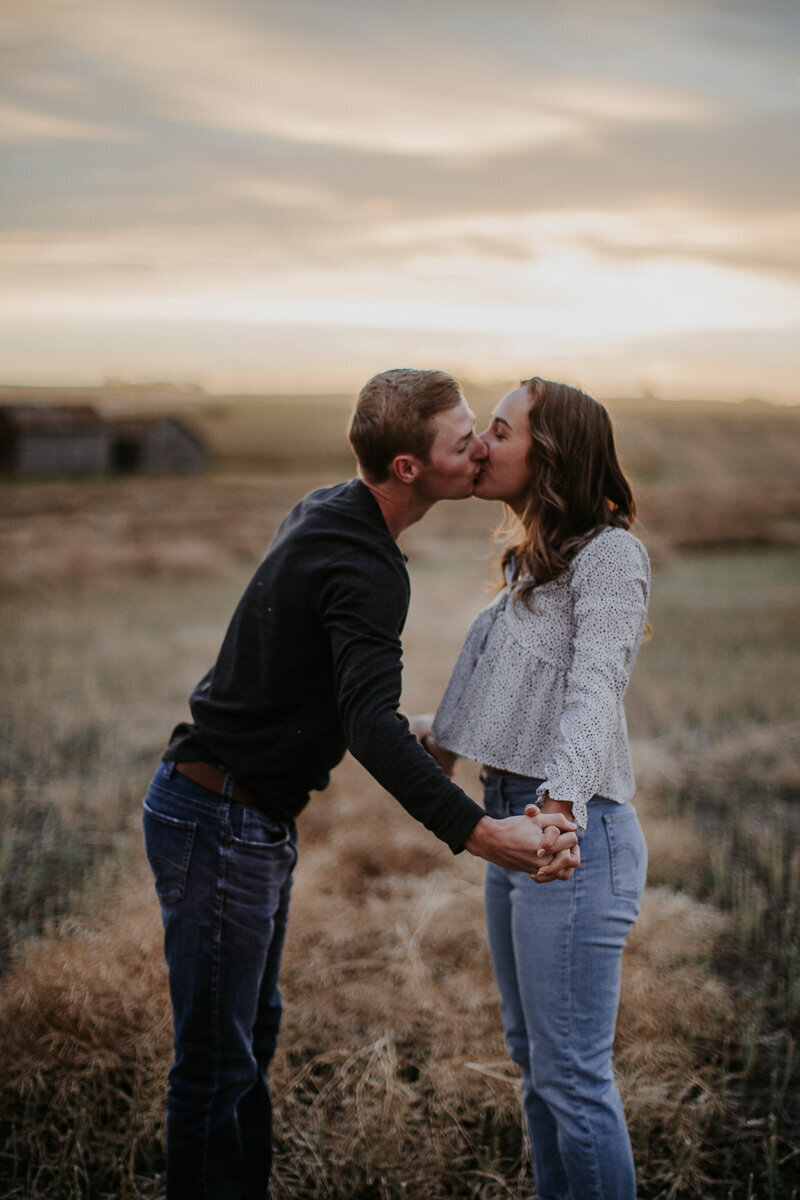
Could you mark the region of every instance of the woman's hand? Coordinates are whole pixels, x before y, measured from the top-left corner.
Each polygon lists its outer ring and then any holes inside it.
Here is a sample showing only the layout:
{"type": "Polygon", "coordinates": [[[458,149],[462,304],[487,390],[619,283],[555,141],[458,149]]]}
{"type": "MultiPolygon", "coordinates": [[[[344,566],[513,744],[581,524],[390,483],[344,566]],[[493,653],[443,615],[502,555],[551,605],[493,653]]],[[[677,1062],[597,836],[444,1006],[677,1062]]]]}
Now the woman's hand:
{"type": "Polygon", "coordinates": [[[416,715],[408,718],[409,725],[411,733],[422,743],[424,738],[430,733],[434,718],[434,713],[425,713],[416,715]]]}
{"type": "Polygon", "coordinates": [[[525,815],[544,830],[543,842],[539,854],[543,860],[542,866],[529,874],[536,883],[546,883],[557,879],[568,880],[580,864],[580,847],[578,843],[555,853],[548,853],[548,849],[554,846],[560,829],[553,821],[554,816],[558,821],[562,816],[572,821],[572,805],[565,802],[559,802],[547,797],[541,810],[534,804],[526,805],[525,815]]]}
{"type": "Polygon", "coordinates": [[[409,719],[409,725],[411,731],[423,747],[431,756],[448,777],[453,777],[454,766],[459,756],[439,745],[433,737],[431,731],[434,715],[429,713],[414,716],[409,719]]]}
{"type": "Polygon", "coordinates": [[[458,759],[458,755],[441,746],[429,731],[424,737],[420,739],[422,745],[434,759],[442,770],[447,776],[452,778],[455,765],[458,759]]]}

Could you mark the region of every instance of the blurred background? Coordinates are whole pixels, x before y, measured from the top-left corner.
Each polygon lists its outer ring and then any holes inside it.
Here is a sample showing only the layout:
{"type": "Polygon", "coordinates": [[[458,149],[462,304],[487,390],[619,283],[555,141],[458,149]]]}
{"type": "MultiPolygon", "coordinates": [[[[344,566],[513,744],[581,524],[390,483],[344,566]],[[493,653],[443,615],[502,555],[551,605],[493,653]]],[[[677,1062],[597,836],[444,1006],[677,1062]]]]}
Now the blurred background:
{"type": "MultiPolygon", "coordinates": [[[[797,1200],[800,1190],[800,471],[797,6],[787,4],[611,2],[299,3],[7,0],[0,12],[0,217],[0,1192],[12,1200],[159,1200],[163,1193],[163,1098],[172,1037],[158,913],[140,839],[140,797],[191,689],[213,660],[231,612],[284,513],[310,489],[353,475],[344,429],[356,390],[373,372],[397,365],[444,367],[462,379],[480,429],[509,383],[536,372],[579,384],[608,403],[654,569],[651,640],[641,650],[627,698],[642,820],[651,852],[647,896],[627,952],[616,1058],[644,1200],[797,1200]]],[[[348,757],[300,819],[301,852],[284,974],[285,1024],[274,1072],[278,1142],[275,1200],[522,1200],[533,1195],[514,1068],[506,1057],[483,928],[481,864],[448,854],[348,757]]],[[[490,594],[499,506],[473,500],[439,505],[403,538],[414,593],[404,638],[404,712],[434,709],[471,620],[490,594]]],[[[479,799],[476,766],[459,764],[458,781],[479,799]]]]}
{"type": "Polygon", "coordinates": [[[274,2],[187,0],[5,0],[0,17],[4,47],[0,106],[3,177],[0,299],[3,382],[90,385],[112,378],[198,383],[214,391],[349,391],[386,365],[434,363],[477,381],[539,373],[582,381],[593,394],[737,399],[752,396],[795,403],[800,319],[797,121],[798,9],[784,0],[598,0],[412,0],[392,6],[362,0],[274,2]]]}

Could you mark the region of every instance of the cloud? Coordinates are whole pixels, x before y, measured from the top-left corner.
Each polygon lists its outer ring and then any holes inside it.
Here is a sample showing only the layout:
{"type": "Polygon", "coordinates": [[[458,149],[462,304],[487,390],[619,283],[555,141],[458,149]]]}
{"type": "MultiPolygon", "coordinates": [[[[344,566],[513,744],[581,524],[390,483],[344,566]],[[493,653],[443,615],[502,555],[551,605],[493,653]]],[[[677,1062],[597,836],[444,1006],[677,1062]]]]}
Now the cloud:
{"type": "MultiPolygon", "coordinates": [[[[551,144],[565,144],[590,137],[597,123],[635,124],[700,117],[710,102],[672,83],[668,85],[557,71],[541,61],[534,70],[508,70],[508,48],[477,40],[463,7],[445,48],[400,17],[390,33],[377,22],[365,22],[348,38],[341,26],[316,28],[281,19],[280,9],[259,10],[142,0],[134,7],[116,0],[86,0],[77,6],[37,5],[47,15],[47,41],[62,46],[61,64],[48,57],[52,72],[68,70],[70,61],[81,63],[84,71],[106,83],[110,63],[117,78],[137,82],[143,114],[156,111],[168,121],[265,135],[310,144],[411,155],[493,154],[551,144]]],[[[529,33],[536,34],[536,22],[529,22],[529,33]]]]}
{"type": "Polygon", "coordinates": [[[48,145],[61,141],[82,142],[102,142],[110,140],[126,141],[131,138],[130,132],[121,127],[96,121],[83,121],[51,111],[45,111],[19,104],[0,102],[0,144],[21,146],[41,144],[48,145]]]}
{"type": "Polygon", "coordinates": [[[601,337],[649,336],[690,327],[758,327],[796,309],[800,251],[797,209],[800,167],[791,152],[797,125],[796,68],[789,49],[798,15],[774,0],[752,10],[741,0],[563,0],[409,0],[394,9],[360,0],[230,1],[224,6],[209,0],[10,0],[4,10],[3,125],[5,313],[57,322],[59,311],[90,321],[143,322],[150,311],[169,323],[327,327],[405,329],[425,325],[456,346],[459,329],[507,346],[536,328],[552,342],[570,324],[590,347],[601,337]]]}
{"type": "MultiPolygon", "coordinates": [[[[265,216],[281,207],[277,191],[327,195],[334,224],[345,201],[375,220],[381,204],[399,214],[585,207],[587,193],[602,208],[636,197],[694,202],[720,211],[796,204],[800,169],[786,150],[796,130],[796,101],[787,103],[786,77],[751,44],[745,71],[741,39],[712,55],[707,39],[725,25],[719,5],[679,6],[676,13],[651,3],[568,6],[566,16],[549,4],[446,3],[429,12],[419,3],[389,15],[353,0],[334,9],[307,3],[291,6],[140,1],[90,0],[66,5],[30,0],[28,27],[18,16],[17,64],[5,80],[33,131],[98,137],[97,112],[107,121],[108,146],[76,147],[73,171],[45,154],[27,159],[14,182],[20,212],[81,224],[81,208],[91,209],[91,223],[126,225],[148,192],[156,223],[169,208],[189,224],[249,220],[248,201],[265,216]],[[133,129],[142,149],[134,153],[124,142],[133,129]],[[782,101],[762,107],[775,87],[782,101]],[[741,113],[744,93],[754,107],[741,113]]],[[[740,13],[737,20],[761,28],[763,22],[740,13]]],[[[7,216],[15,219],[13,194],[7,216]]]]}
{"type": "Polygon", "coordinates": [[[685,259],[695,259],[756,274],[783,277],[790,281],[800,282],[800,213],[792,211],[761,217],[740,217],[735,221],[718,214],[674,208],[614,215],[605,220],[592,213],[583,230],[575,228],[573,242],[601,256],[631,261],[679,256],[685,259]]]}

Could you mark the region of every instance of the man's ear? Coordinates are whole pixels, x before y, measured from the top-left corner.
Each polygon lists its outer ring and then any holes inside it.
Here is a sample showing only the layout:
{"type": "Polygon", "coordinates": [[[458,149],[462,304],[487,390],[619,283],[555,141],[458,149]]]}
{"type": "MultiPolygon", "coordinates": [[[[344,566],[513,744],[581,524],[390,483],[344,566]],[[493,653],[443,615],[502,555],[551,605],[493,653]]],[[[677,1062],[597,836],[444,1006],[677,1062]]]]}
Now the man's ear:
{"type": "Polygon", "coordinates": [[[397,479],[402,483],[407,484],[413,483],[418,476],[421,464],[417,458],[411,455],[403,454],[395,457],[390,464],[389,469],[390,475],[397,479]]]}

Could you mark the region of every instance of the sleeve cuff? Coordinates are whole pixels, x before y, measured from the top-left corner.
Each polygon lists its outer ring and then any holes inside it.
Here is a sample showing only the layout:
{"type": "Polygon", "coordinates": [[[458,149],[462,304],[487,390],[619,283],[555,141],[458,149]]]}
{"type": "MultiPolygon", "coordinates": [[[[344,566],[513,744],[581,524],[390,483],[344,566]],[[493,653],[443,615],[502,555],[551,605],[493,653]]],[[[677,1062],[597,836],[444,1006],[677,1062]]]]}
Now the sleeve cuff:
{"type": "Polygon", "coordinates": [[[545,781],[537,787],[537,794],[540,800],[543,801],[548,798],[553,798],[570,802],[572,803],[572,809],[573,819],[579,829],[583,830],[587,829],[588,815],[587,801],[583,799],[571,799],[560,794],[555,797],[552,797],[550,781],[545,781]]]}

